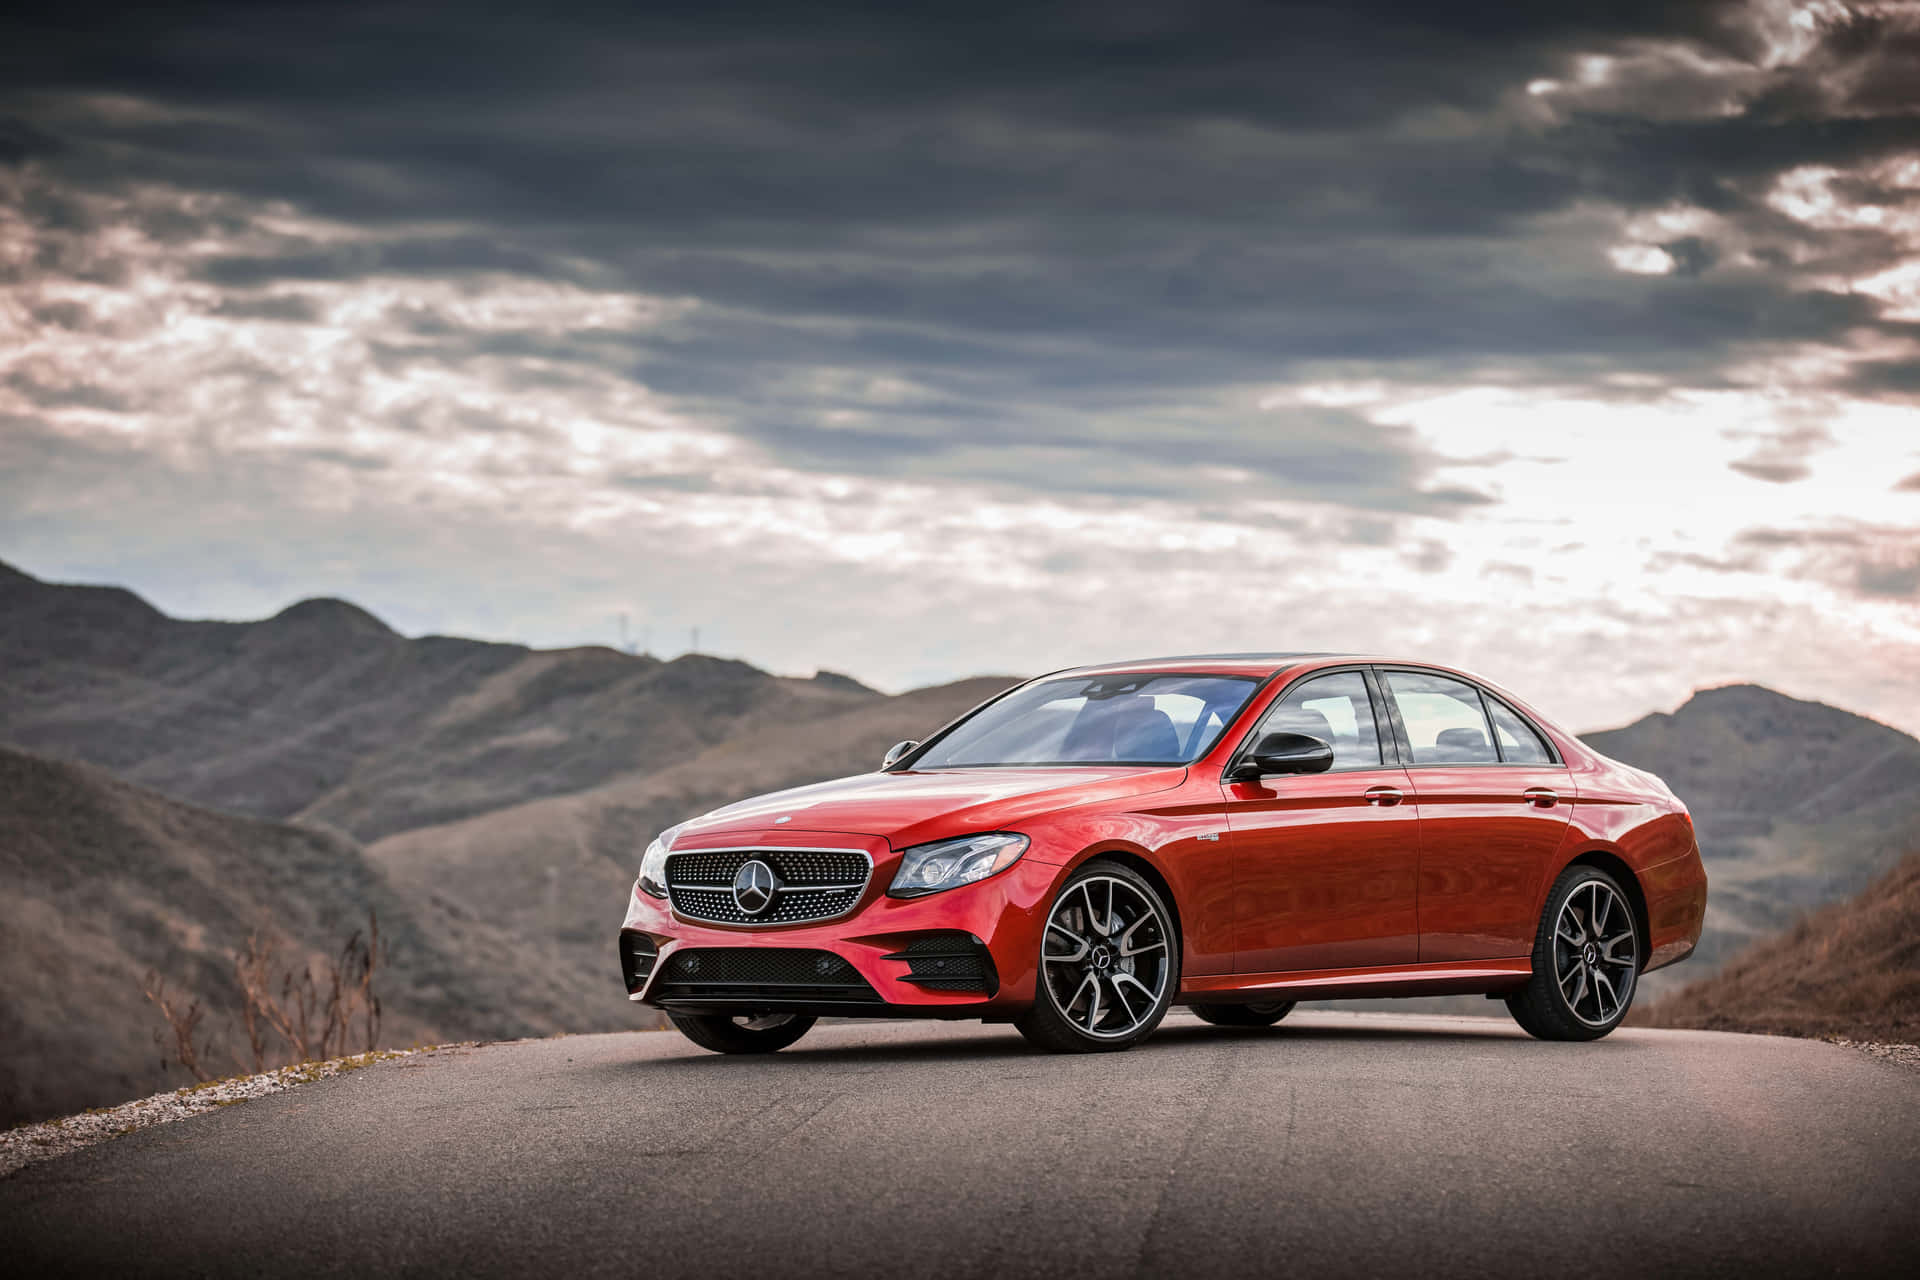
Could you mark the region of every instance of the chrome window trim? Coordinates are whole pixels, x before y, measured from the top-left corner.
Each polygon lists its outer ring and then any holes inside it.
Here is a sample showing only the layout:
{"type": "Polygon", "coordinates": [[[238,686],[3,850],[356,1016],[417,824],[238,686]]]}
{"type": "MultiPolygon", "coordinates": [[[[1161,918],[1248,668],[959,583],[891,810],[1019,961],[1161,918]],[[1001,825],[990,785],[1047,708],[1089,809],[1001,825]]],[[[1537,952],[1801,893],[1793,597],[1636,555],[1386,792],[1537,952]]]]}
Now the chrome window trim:
{"type": "MultiPolygon", "coordinates": [[[[872,884],[875,864],[872,854],[862,847],[771,845],[760,844],[677,849],[669,849],[667,855],[668,867],[663,869],[669,912],[675,920],[705,928],[754,930],[780,928],[790,929],[804,928],[845,918],[859,908],[872,884]],[[797,921],[739,922],[721,921],[683,914],[673,901],[672,892],[675,887],[670,870],[672,858],[680,854],[734,853],[760,853],[801,852],[825,852],[857,854],[867,862],[867,875],[851,902],[845,909],[832,915],[815,917],[797,921]]],[[[795,886],[798,892],[846,889],[844,885],[795,886]]],[[[686,883],[676,887],[719,893],[720,886],[686,883]]],[[[730,893],[731,883],[724,887],[730,893]]]]}

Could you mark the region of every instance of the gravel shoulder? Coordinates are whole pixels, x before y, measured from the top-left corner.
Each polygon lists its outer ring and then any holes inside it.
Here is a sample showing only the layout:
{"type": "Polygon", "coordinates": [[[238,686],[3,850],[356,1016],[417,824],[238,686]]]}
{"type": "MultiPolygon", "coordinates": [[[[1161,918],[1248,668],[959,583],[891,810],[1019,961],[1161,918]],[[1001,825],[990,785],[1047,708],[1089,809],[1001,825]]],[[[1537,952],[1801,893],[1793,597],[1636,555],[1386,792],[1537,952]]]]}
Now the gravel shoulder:
{"type": "Polygon", "coordinates": [[[121,1104],[36,1123],[20,1125],[0,1134],[0,1178],[6,1177],[31,1164],[61,1156],[153,1126],[167,1124],[278,1093],[384,1061],[417,1057],[428,1058],[462,1046],[437,1046],[429,1049],[381,1050],[319,1062],[302,1063],[259,1074],[200,1083],[121,1104]]]}

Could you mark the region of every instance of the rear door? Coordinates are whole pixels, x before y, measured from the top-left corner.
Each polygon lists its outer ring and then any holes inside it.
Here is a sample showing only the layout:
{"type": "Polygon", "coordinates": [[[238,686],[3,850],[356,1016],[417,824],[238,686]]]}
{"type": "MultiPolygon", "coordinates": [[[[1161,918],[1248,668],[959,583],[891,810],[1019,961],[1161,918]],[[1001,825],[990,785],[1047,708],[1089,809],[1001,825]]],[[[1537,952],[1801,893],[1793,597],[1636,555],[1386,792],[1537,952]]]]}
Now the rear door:
{"type": "Polygon", "coordinates": [[[1420,813],[1418,887],[1419,961],[1423,963],[1520,957],[1531,953],[1537,922],[1535,896],[1567,833],[1574,793],[1570,775],[1547,739],[1513,708],[1471,682],[1429,671],[1376,668],[1420,813]]]}
{"type": "Polygon", "coordinates": [[[1250,783],[1223,782],[1235,887],[1235,972],[1259,973],[1413,963],[1418,947],[1416,892],[1418,817],[1407,776],[1395,760],[1387,720],[1377,710],[1365,669],[1353,668],[1312,675],[1296,683],[1270,708],[1235,756],[1238,761],[1265,734],[1277,731],[1305,733],[1329,742],[1335,749],[1334,768],[1322,774],[1269,776],[1250,783]]]}

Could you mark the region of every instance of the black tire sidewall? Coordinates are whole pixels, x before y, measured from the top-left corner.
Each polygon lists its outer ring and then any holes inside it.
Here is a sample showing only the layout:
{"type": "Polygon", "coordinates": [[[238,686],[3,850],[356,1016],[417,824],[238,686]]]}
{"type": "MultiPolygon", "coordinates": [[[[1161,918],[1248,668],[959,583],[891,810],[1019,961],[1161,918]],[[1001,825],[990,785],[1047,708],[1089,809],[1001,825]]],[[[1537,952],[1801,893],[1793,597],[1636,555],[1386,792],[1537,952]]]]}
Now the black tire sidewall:
{"type": "Polygon", "coordinates": [[[669,1019],[680,1032],[697,1045],[714,1052],[733,1054],[773,1053],[788,1047],[807,1033],[817,1020],[813,1015],[794,1015],[791,1021],[778,1027],[756,1030],[739,1026],[731,1019],[736,1015],[679,1013],[668,1012],[669,1019]]]}
{"type": "Polygon", "coordinates": [[[1192,1012],[1203,1021],[1217,1026],[1256,1028],[1275,1025],[1291,1013],[1297,1003],[1292,1001],[1244,1003],[1242,1004],[1201,1004],[1192,1006],[1192,1012]],[[1278,1008],[1267,1008],[1272,1003],[1278,1008]]]}

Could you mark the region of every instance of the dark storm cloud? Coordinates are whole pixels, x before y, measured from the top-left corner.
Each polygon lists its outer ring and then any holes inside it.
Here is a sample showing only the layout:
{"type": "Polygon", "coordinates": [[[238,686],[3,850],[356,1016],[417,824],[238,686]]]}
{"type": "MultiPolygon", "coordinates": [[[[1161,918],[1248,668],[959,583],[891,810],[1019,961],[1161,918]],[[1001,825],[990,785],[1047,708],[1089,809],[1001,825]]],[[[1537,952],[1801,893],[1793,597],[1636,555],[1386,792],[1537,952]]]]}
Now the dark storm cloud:
{"type": "MultiPolygon", "coordinates": [[[[103,213],[88,197],[162,183],[212,200],[138,204],[128,217],[161,244],[232,236],[265,201],[356,229],[349,240],[284,231],[193,260],[223,315],[312,324],[316,304],[284,290],[376,278],[446,281],[503,274],[694,302],[674,323],[621,334],[480,332],[430,308],[393,311],[382,371],[428,362],[506,361],[520,386],[565,383],[569,364],[628,375],[793,466],[1212,500],[1220,468],[1244,471],[1261,496],[1320,496],[1370,511],[1450,513],[1486,500],[1437,476],[1446,461],[1355,413],[1253,412],[1256,391],[1330,364],[1464,381],[1497,364],[1503,378],[1587,378],[1616,369],[1709,387],[1742,344],[1820,342],[1863,331],[1901,336],[1872,297],[1819,285],[1820,274],[1858,274],[1898,250],[1883,231],[1816,231],[1766,204],[1772,181],[1798,164],[1861,166],[1916,145],[1912,33],[1881,19],[1834,22],[1800,65],[1766,71],[1755,31],[1729,3],[1342,3],[610,5],[504,11],[453,5],[53,5],[12,11],[0,56],[0,165],[35,174],[19,204],[49,246],[25,269],[109,282],[125,266],[98,251],[103,213]],[[1719,213],[1748,241],[1744,257],[1700,234],[1665,240],[1672,276],[1624,276],[1610,266],[1582,211],[1653,209],[1679,200],[1719,213]],[[1524,106],[1529,80],[1580,81],[1579,57],[1600,50],[1623,57],[1615,87],[1524,106]],[[1725,87],[1687,60],[1632,60],[1664,41],[1748,70],[1746,106],[1720,111],[1725,87]],[[906,385],[878,395],[856,373],[906,385]]],[[[1913,395],[1911,366],[1890,362],[1852,375],[1886,395],[1913,395]]],[[[1802,458],[1758,453],[1735,468],[1778,483],[1805,475],[1802,458]]],[[[1843,195],[1899,202],[1853,174],[1843,195]]]]}
{"type": "Polygon", "coordinates": [[[962,436],[936,414],[891,412],[880,429],[851,429],[772,419],[753,435],[786,463],[859,473],[925,477],[934,473],[1008,485],[1041,480],[1049,491],[1152,497],[1199,496],[1223,503],[1244,497],[1314,499],[1362,508],[1444,515],[1491,500],[1476,491],[1426,482],[1439,460],[1407,428],[1383,427],[1347,410],[1310,407],[1246,416],[1230,434],[1218,435],[1164,421],[1109,421],[1097,436],[1054,421],[972,421],[962,436]]]}
{"type": "Polygon", "coordinates": [[[1844,384],[1848,390],[1867,395],[1892,395],[1898,397],[1920,397],[1920,358],[1914,359],[1858,362],[1851,367],[1844,384]]]}

